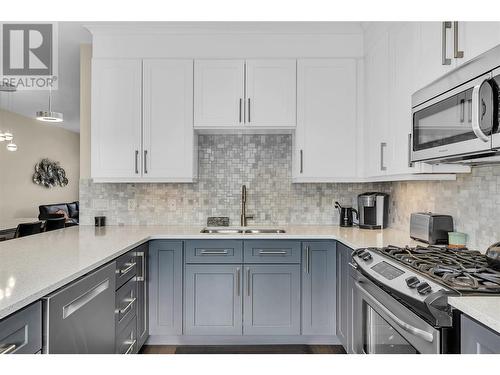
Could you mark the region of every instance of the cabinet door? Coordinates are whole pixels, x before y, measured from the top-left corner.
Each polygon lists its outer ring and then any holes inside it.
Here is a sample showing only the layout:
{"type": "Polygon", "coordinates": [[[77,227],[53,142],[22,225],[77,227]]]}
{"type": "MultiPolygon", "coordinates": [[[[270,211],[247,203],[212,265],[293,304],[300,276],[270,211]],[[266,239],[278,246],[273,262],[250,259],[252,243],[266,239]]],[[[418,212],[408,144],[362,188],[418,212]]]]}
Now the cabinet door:
{"type": "Polygon", "coordinates": [[[246,125],[272,127],[279,126],[294,127],[296,124],[296,60],[246,60],[246,119],[246,125]]]}
{"type": "Polygon", "coordinates": [[[418,53],[416,56],[418,62],[416,72],[418,89],[425,86],[446,73],[456,66],[456,60],[453,55],[453,32],[451,28],[446,28],[446,58],[450,59],[450,65],[443,65],[443,22],[417,22],[418,53]]]}
{"type": "Polygon", "coordinates": [[[244,298],[244,326],[243,331],[244,335],[300,335],[300,265],[253,265],[245,267],[244,298]]]}
{"type": "Polygon", "coordinates": [[[302,335],[335,335],[336,330],[335,326],[336,318],[336,290],[335,286],[336,278],[336,264],[335,243],[327,241],[320,241],[316,242],[304,242],[302,246],[302,335]]]}
{"type": "Polygon", "coordinates": [[[182,270],[183,266],[182,257],[182,241],[173,241],[157,240],[150,242],[149,253],[149,278],[148,282],[149,288],[149,327],[150,335],[182,335],[182,270]]]}
{"type": "Polygon", "coordinates": [[[356,63],[355,59],[320,59],[316,60],[298,60],[297,117],[296,148],[294,154],[295,161],[293,171],[293,176],[296,181],[321,182],[331,180],[356,177],[357,173],[356,167],[357,121],[356,89],[357,85],[356,63]]]}
{"type": "Polygon", "coordinates": [[[493,331],[478,323],[472,319],[465,315],[461,315],[461,354],[500,354],[500,334],[493,331]]]}
{"type": "Polygon", "coordinates": [[[414,23],[406,23],[398,24],[390,30],[389,37],[389,100],[390,104],[389,119],[389,124],[390,130],[387,138],[388,144],[388,151],[385,155],[386,166],[388,175],[414,173],[414,168],[409,166],[410,159],[409,150],[409,134],[411,133],[412,121],[412,113],[411,97],[416,88],[416,83],[414,77],[414,73],[417,69],[416,58],[418,52],[417,37],[417,25],[414,23]]]}
{"type": "Polygon", "coordinates": [[[194,156],[195,155],[193,125],[193,60],[144,60],[143,71],[144,90],[143,95],[143,160],[142,167],[143,177],[170,182],[176,181],[181,182],[192,181],[196,172],[194,156]]]}
{"type": "Polygon", "coordinates": [[[383,32],[381,36],[374,45],[370,47],[365,57],[365,101],[366,105],[365,122],[365,134],[364,138],[365,152],[365,173],[366,177],[372,177],[383,176],[387,174],[388,164],[388,157],[390,154],[389,133],[389,45],[388,32],[383,32]]]}
{"type": "Polygon", "coordinates": [[[469,21],[465,22],[458,22],[459,32],[458,48],[464,52],[464,57],[460,59],[457,59],[457,63],[461,64],[500,44],[500,22],[469,21]]]}
{"type": "Polygon", "coordinates": [[[336,259],[337,263],[337,277],[336,282],[337,294],[336,299],[337,307],[336,311],[337,313],[336,330],[337,336],[346,350],[348,350],[348,343],[351,333],[350,334],[351,317],[350,313],[351,295],[351,285],[349,265],[351,258],[352,249],[351,249],[340,243],[337,243],[336,259]]]}
{"type": "Polygon", "coordinates": [[[146,242],[135,250],[137,266],[137,309],[136,313],[137,319],[137,332],[138,350],[140,349],[147,339],[149,335],[149,301],[148,268],[149,264],[148,259],[149,252],[148,251],[148,245],[146,242]]]}
{"type": "Polygon", "coordinates": [[[244,99],[244,60],[195,60],[194,65],[194,127],[218,127],[243,125],[244,99]]]}
{"type": "Polygon", "coordinates": [[[142,81],[142,64],[141,60],[98,59],[100,60],[93,60],[92,69],[91,157],[91,173],[93,178],[113,180],[133,180],[141,178],[141,103],[142,81]]]}
{"type": "Polygon", "coordinates": [[[241,265],[214,265],[198,264],[196,265],[187,265],[185,275],[185,293],[184,330],[185,335],[242,335],[242,295],[241,265]]]}

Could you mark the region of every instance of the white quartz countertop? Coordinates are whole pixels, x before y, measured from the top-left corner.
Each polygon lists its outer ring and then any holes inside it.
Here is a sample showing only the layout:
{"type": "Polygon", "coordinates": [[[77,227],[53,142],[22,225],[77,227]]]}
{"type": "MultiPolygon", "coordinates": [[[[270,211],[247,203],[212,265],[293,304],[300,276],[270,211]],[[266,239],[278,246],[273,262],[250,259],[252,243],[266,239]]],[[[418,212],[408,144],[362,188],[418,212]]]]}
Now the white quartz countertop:
{"type": "Polygon", "coordinates": [[[76,226],[8,241],[0,242],[0,319],[41,298],[85,274],[117,257],[140,244],[152,239],[328,239],[337,240],[352,248],[369,247],[379,247],[391,244],[400,246],[417,244],[409,238],[408,233],[392,229],[370,230],[355,228],[343,228],[336,226],[279,226],[286,230],[286,234],[238,234],[232,235],[200,234],[201,226],[110,226],[99,228],[91,226],[76,226]]]}
{"type": "Polygon", "coordinates": [[[472,318],[490,328],[500,334],[500,296],[467,296],[465,297],[450,297],[448,300],[449,304],[472,318]]]}

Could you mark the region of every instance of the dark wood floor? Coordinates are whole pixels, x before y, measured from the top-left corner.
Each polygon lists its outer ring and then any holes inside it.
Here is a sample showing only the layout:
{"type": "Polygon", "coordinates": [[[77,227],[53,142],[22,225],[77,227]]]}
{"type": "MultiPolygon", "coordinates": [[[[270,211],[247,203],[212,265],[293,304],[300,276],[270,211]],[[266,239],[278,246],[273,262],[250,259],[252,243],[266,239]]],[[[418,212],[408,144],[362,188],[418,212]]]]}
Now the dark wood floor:
{"type": "Polygon", "coordinates": [[[182,346],[160,345],[144,345],[140,352],[142,354],[345,354],[344,348],[339,345],[248,345],[200,346],[182,346]]]}

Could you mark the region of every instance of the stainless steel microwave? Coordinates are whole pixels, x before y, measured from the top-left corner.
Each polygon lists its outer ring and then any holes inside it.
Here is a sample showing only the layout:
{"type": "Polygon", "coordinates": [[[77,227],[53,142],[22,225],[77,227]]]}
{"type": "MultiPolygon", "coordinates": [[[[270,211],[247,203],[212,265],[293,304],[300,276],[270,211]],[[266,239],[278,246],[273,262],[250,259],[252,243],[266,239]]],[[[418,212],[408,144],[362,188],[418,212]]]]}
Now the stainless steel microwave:
{"type": "Polygon", "coordinates": [[[500,134],[499,123],[500,81],[500,45],[473,59],[455,69],[412,95],[412,132],[410,145],[411,161],[416,162],[422,161],[430,163],[456,162],[461,163],[500,163],[500,134]]]}

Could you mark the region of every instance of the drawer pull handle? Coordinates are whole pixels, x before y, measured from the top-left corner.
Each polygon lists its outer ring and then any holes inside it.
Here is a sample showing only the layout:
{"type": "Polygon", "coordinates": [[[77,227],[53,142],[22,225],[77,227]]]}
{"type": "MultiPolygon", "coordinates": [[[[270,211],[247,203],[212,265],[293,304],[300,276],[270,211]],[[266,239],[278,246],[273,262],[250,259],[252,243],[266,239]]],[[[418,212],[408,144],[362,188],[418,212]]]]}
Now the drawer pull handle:
{"type": "Polygon", "coordinates": [[[129,265],[126,268],[118,270],[118,273],[121,275],[123,275],[127,273],[131,270],[136,266],[136,262],[132,262],[134,263],[126,263],[126,265],[129,265]]]}
{"type": "Polygon", "coordinates": [[[63,307],[63,319],[65,319],[83,306],[90,302],[100,294],[109,288],[110,283],[109,279],[105,280],[93,288],[88,290],[68,304],[63,307]]]}
{"type": "Polygon", "coordinates": [[[283,255],[287,254],[287,251],[284,250],[280,251],[271,251],[259,250],[259,254],[264,255],[283,255]]]}
{"type": "Polygon", "coordinates": [[[219,251],[201,250],[201,255],[226,255],[228,254],[228,250],[219,251]]]}
{"type": "Polygon", "coordinates": [[[118,313],[122,314],[122,315],[126,313],[134,303],[136,300],[135,296],[134,298],[126,299],[125,302],[128,302],[127,306],[126,306],[118,311],[120,312],[118,313]]]}
{"type": "Polygon", "coordinates": [[[127,341],[124,343],[129,344],[131,345],[129,347],[124,354],[130,354],[133,350],[134,347],[136,343],[136,342],[135,338],[133,341],[127,341]]]}
{"type": "Polygon", "coordinates": [[[0,348],[0,355],[4,354],[8,354],[14,352],[17,346],[15,345],[17,344],[8,344],[0,348]]]}

